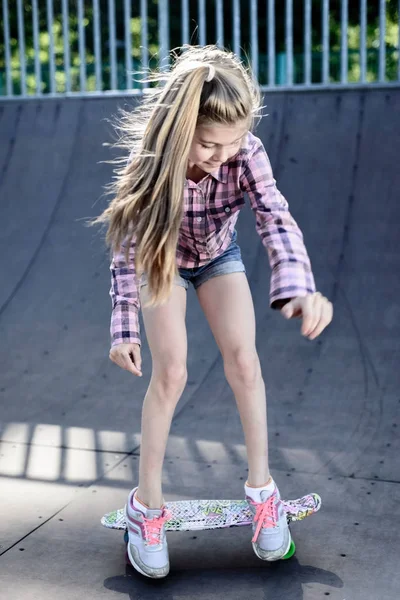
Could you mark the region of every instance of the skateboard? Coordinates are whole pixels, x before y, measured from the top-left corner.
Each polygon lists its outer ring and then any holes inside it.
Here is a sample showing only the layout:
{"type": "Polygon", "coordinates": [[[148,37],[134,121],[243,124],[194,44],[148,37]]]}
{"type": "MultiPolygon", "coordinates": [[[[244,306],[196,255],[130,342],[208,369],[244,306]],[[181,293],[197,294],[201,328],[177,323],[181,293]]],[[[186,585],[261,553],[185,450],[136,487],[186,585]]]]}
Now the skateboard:
{"type": "MultiPolygon", "coordinates": [[[[171,516],[165,524],[165,531],[194,531],[252,525],[253,515],[246,500],[184,500],[180,501],[168,502],[164,505],[171,516]]],[[[282,500],[288,523],[300,521],[320,510],[321,504],[321,498],[315,492],[295,500],[282,500]]],[[[125,518],[125,509],[121,508],[110,512],[104,515],[101,520],[101,524],[106,528],[124,530],[124,541],[128,544],[128,535],[125,518]]],[[[295,552],[295,544],[293,540],[289,549],[283,559],[291,558],[295,552]]]]}

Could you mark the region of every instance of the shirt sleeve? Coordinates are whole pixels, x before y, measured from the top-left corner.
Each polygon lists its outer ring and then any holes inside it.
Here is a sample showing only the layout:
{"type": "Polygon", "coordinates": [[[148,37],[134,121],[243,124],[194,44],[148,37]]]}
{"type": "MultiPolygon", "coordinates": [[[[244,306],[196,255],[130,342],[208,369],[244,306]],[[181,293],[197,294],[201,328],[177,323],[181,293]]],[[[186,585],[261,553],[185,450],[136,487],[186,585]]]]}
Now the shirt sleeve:
{"type": "Polygon", "coordinates": [[[132,343],[141,344],[139,319],[140,305],[139,286],[135,269],[134,257],[135,253],[135,243],[133,240],[129,249],[129,264],[126,263],[125,254],[126,245],[122,244],[121,250],[113,255],[110,267],[111,275],[111,284],[110,295],[112,303],[112,310],[110,330],[111,338],[111,346],[123,343],[132,343]]]}
{"type": "Polygon", "coordinates": [[[270,303],[272,308],[280,308],[292,298],[303,296],[315,292],[315,284],[310,262],[304,243],[302,233],[294,219],[290,214],[287,201],[277,189],[270,162],[264,147],[261,143],[253,153],[244,167],[240,182],[242,190],[248,193],[252,209],[256,217],[256,229],[268,254],[270,264],[272,271],[270,289],[270,303]]]}

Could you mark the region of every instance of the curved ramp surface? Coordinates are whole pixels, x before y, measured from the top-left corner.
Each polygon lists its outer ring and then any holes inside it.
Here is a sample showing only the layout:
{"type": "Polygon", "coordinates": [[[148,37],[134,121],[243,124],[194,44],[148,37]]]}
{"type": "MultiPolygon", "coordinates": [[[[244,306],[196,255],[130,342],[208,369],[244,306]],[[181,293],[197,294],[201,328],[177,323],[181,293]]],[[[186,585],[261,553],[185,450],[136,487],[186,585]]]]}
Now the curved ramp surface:
{"type": "MultiPolygon", "coordinates": [[[[162,589],[162,598],[316,600],[329,595],[334,600],[397,600],[400,581],[393,552],[398,537],[393,522],[400,502],[399,435],[400,282],[399,221],[400,90],[344,91],[340,92],[278,93],[265,96],[267,116],[257,130],[269,153],[278,184],[303,232],[319,289],[334,301],[335,322],[313,343],[301,338],[298,322],[288,322],[268,307],[269,271],[267,256],[255,231],[255,219],[249,208],[240,214],[238,236],[255,305],[257,324],[257,346],[267,387],[271,468],[284,497],[298,497],[314,490],[323,497],[322,512],[292,529],[298,550],[292,561],[268,566],[253,555],[248,528],[170,536],[171,572],[162,589]]],[[[128,491],[137,480],[141,405],[150,379],[151,357],[143,334],[144,377],[138,380],[109,363],[109,259],[100,230],[85,227],[85,219],[98,214],[106,204],[102,189],[112,176],[111,166],[104,162],[114,155],[103,143],[113,140],[109,119],[127,100],[107,98],[7,102],[0,104],[0,273],[0,354],[1,368],[0,509],[1,599],[44,598],[155,598],[154,587],[125,565],[121,538],[99,526],[101,514],[123,505],[128,491]]],[[[164,470],[165,499],[242,497],[247,465],[243,435],[233,395],[224,377],[222,359],[194,293],[189,290],[187,315],[189,380],[172,424],[164,470]]]]}

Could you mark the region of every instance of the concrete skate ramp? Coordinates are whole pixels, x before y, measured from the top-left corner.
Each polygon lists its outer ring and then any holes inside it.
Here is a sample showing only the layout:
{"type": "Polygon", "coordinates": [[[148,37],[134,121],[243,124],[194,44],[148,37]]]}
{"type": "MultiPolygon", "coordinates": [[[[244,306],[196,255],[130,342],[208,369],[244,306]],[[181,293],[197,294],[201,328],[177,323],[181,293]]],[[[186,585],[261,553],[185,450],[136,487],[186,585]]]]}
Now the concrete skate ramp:
{"type": "MultiPolygon", "coordinates": [[[[284,497],[296,497],[316,490],[323,498],[322,512],[291,529],[298,548],[295,559],[271,565],[259,561],[251,550],[249,528],[170,535],[171,574],[159,589],[125,565],[121,535],[100,528],[101,514],[124,504],[128,492],[137,480],[140,445],[140,414],[151,371],[151,360],[143,329],[143,378],[136,379],[109,362],[109,259],[101,231],[85,227],[85,220],[104,209],[103,185],[111,179],[111,166],[103,162],[115,154],[102,144],[113,140],[109,118],[133,99],[54,99],[4,102],[0,106],[0,349],[1,379],[0,508],[1,600],[85,598],[177,599],[256,599],[315,600],[327,596],[342,600],[398,600],[399,579],[394,551],[398,536],[393,523],[400,511],[399,434],[400,283],[399,222],[400,90],[383,90],[266,94],[267,115],[257,132],[267,146],[278,184],[303,232],[319,290],[334,301],[335,322],[313,343],[301,338],[298,322],[288,322],[268,307],[269,271],[267,256],[256,233],[254,216],[248,207],[239,218],[238,237],[253,296],[257,321],[257,345],[267,386],[271,467],[284,497]]],[[[233,395],[224,377],[222,359],[192,289],[188,293],[189,381],[172,423],[164,471],[165,499],[242,497],[247,467],[244,440],[233,395]]]]}

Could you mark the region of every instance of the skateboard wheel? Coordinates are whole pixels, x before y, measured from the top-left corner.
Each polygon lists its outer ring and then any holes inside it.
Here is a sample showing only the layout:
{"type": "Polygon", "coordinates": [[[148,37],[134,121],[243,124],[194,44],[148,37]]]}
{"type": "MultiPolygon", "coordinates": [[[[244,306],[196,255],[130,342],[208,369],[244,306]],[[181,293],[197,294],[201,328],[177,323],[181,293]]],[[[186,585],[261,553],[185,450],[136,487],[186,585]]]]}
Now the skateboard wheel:
{"type": "Polygon", "coordinates": [[[292,538],[291,543],[288,551],[282,558],[282,560],[286,560],[291,558],[295,554],[296,548],[295,543],[292,538]]]}
{"type": "Polygon", "coordinates": [[[127,544],[129,541],[129,536],[127,531],[125,531],[124,534],[124,542],[127,544]]]}

